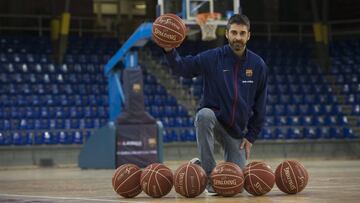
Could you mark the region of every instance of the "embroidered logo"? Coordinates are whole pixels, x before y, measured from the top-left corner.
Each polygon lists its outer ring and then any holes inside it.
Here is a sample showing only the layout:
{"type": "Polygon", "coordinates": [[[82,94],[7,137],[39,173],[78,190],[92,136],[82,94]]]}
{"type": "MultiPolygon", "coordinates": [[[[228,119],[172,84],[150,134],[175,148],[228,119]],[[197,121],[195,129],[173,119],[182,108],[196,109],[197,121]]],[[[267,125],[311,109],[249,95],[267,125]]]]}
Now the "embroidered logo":
{"type": "Polygon", "coordinates": [[[253,73],[253,70],[251,69],[246,69],[246,73],[245,71],[247,77],[252,77],[253,73]]]}

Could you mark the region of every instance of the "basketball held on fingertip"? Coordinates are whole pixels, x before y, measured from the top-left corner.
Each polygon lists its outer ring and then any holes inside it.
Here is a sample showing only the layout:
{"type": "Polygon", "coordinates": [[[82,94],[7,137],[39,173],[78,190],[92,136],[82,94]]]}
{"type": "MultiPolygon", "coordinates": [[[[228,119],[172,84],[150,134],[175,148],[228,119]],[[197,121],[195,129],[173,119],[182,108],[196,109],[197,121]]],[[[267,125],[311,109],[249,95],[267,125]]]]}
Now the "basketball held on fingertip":
{"type": "Polygon", "coordinates": [[[259,161],[255,161],[250,163],[245,167],[244,172],[245,181],[244,186],[245,190],[249,193],[255,196],[260,196],[265,194],[269,192],[273,187],[275,183],[275,176],[270,166],[263,162],[259,161]]]}
{"type": "Polygon", "coordinates": [[[153,163],[148,166],[142,171],[140,181],[141,187],[144,192],[148,195],[155,198],[159,198],[164,196],[168,194],[171,190],[173,186],[173,176],[172,172],[169,168],[162,164],[158,163],[153,163]]]}
{"type": "Polygon", "coordinates": [[[175,48],[179,46],[184,40],[186,36],[186,27],[184,23],[181,18],[174,14],[169,13],[159,16],[154,22],[152,28],[152,35],[154,42],[163,48],[175,48]]]}
{"type": "Polygon", "coordinates": [[[306,186],[308,182],[309,176],[307,171],[303,165],[297,161],[293,160],[287,160],[283,162],[282,162],[277,168],[275,172],[276,180],[276,184],[279,189],[284,192],[290,194],[295,194],[301,192],[306,186]]]}
{"type": "Polygon", "coordinates": [[[115,192],[120,195],[126,198],[131,198],[136,196],[141,193],[142,190],[140,184],[141,170],[137,165],[131,164],[124,164],[120,166],[115,170],[115,171],[112,178],[112,185],[115,192]]]}
{"type": "Polygon", "coordinates": [[[202,167],[196,164],[194,164],[189,162],[184,164],[183,164],[179,167],[177,169],[174,174],[174,187],[176,192],[181,195],[188,198],[192,198],[197,196],[201,194],[205,189],[207,184],[208,179],[206,174],[202,167]]]}
{"type": "Polygon", "coordinates": [[[210,178],[213,188],[215,192],[222,196],[226,197],[230,197],[235,195],[239,193],[242,189],[244,184],[244,178],[243,173],[240,167],[234,163],[228,162],[224,162],[217,165],[216,166],[211,173],[210,178]]]}

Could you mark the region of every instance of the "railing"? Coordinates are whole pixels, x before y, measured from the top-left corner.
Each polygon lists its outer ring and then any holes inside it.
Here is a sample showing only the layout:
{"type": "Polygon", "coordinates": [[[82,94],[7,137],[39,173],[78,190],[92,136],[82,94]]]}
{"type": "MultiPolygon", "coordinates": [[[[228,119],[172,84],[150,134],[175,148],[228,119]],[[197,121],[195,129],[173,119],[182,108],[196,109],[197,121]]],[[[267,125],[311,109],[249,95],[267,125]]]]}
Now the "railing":
{"type": "MultiPolygon", "coordinates": [[[[301,41],[305,38],[313,37],[313,24],[309,22],[252,22],[252,30],[254,35],[266,37],[269,41],[274,37],[293,37],[301,41]]],[[[0,16],[0,33],[4,31],[27,31],[36,32],[40,36],[44,35],[44,33],[50,32],[50,22],[52,17],[49,15],[30,15],[4,14],[0,16]],[[6,25],[7,22],[12,25],[6,25]]],[[[90,33],[109,34],[115,35],[116,31],[114,28],[106,29],[102,27],[96,27],[97,21],[96,17],[90,17],[72,16],[71,19],[70,32],[79,36],[90,33]]],[[[360,19],[356,19],[352,20],[328,21],[329,38],[332,39],[333,37],[353,35],[356,34],[360,34],[360,19]]]]}

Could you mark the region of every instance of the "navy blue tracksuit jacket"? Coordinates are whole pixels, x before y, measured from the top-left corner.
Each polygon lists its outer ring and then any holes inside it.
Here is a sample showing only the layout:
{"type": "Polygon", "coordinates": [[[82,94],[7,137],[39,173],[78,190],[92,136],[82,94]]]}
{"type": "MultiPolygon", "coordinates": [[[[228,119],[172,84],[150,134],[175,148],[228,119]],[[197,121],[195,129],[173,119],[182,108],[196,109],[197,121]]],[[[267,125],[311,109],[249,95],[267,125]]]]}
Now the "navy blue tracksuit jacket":
{"type": "Polygon", "coordinates": [[[195,56],[191,56],[181,57],[175,49],[165,55],[170,67],[175,74],[188,78],[199,76],[203,76],[203,93],[200,104],[200,108],[209,108],[213,110],[218,120],[232,137],[240,139],[244,137],[248,139],[251,143],[254,143],[264,124],[266,109],[267,87],[267,67],[262,58],[246,48],[244,57],[240,58],[233,52],[229,45],[225,45],[221,47],[202,52],[195,56]]]}

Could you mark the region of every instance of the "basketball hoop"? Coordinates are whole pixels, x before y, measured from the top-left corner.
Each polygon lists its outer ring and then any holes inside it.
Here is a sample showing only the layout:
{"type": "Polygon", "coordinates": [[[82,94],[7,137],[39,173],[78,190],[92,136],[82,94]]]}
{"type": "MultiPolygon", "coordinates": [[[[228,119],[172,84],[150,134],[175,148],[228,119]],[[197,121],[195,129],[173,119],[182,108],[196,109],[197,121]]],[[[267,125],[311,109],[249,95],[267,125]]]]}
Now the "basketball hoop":
{"type": "Polygon", "coordinates": [[[221,13],[201,13],[196,16],[196,21],[199,26],[200,26],[202,34],[202,40],[204,41],[208,41],[216,39],[216,30],[218,25],[216,21],[220,19],[221,17],[221,13]]]}

